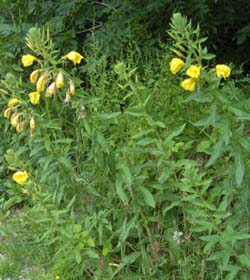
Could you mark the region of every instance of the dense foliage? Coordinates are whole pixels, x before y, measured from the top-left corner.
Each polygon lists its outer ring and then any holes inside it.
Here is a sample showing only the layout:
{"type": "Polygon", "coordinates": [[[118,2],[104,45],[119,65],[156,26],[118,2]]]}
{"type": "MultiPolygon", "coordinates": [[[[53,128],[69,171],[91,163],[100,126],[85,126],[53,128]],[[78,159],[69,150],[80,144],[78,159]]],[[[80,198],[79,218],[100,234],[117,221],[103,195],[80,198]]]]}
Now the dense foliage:
{"type": "Polygon", "coordinates": [[[232,61],[237,64],[245,63],[245,68],[249,73],[249,57],[250,27],[249,23],[250,11],[250,1],[242,0],[237,1],[229,0],[225,1],[217,0],[159,0],[151,1],[147,0],[139,1],[132,0],[122,1],[118,0],[100,1],[87,0],[41,1],[7,1],[1,0],[0,5],[1,12],[0,19],[0,37],[4,44],[0,46],[1,53],[5,52],[7,61],[17,55],[21,54],[24,48],[22,39],[31,27],[37,25],[41,27],[49,27],[59,48],[63,49],[74,48],[82,49],[95,35],[103,52],[112,57],[118,58],[123,47],[135,40],[142,51],[145,43],[152,48],[158,48],[158,38],[165,42],[169,39],[165,32],[173,12],[177,11],[191,18],[195,24],[200,23],[202,33],[209,38],[207,45],[211,51],[216,51],[219,61],[232,61]]]}
{"type": "Polygon", "coordinates": [[[0,120],[4,135],[0,141],[1,160],[0,179],[1,200],[0,251],[4,257],[0,264],[0,277],[17,279],[21,275],[31,279],[71,280],[94,279],[250,279],[249,242],[250,237],[249,190],[250,116],[249,79],[220,56],[217,64],[215,55],[210,52],[228,42],[233,46],[229,32],[234,27],[236,43],[244,45],[249,40],[247,23],[242,15],[249,12],[248,7],[227,0],[227,5],[222,1],[105,1],[59,1],[1,1],[0,49],[3,55],[0,85],[2,116],[0,120]],[[192,16],[192,22],[179,13],[171,14],[175,9],[192,16]]]}

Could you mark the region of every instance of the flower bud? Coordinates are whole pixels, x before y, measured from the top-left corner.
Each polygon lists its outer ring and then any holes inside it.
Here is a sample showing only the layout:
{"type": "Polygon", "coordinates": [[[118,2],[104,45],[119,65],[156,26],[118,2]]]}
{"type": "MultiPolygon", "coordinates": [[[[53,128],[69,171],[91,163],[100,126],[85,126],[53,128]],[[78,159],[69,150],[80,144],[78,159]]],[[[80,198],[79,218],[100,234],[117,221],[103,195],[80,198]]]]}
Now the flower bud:
{"type": "Polygon", "coordinates": [[[56,78],[56,88],[58,89],[63,87],[64,85],[64,81],[63,74],[60,72],[59,72],[56,78]]]}
{"type": "Polygon", "coordinates": [[[72,97],[75,93],[75,86],[73,81],[71,80],[70,79],[69,86],[69,92],[71,96],[72,94],[72,97]]]}
{"type": "Polygon", "coordinates": [[[11,122],[10,120],[12,126],[16,127],[18,124],[19,118],[21,114],[19,113],[14,113],[11,118],[11,122]]]}
{"type": "Polygon", "coordinates": [[[12,109],[13,108],[9,107],[4,111],[4,118],[10,118],[10,116],[12,109]]]}
{"type": "Polygon", "coordinates": [[[19,133],[23,131],[25,126],[25,122],[19,122],[16,127],[16,131],[19,133]]]}
{"type": "Polygon", "coordinates": [[[30,80],[33,85],[36,81],[37,81],[38,77],[40,71],[38,70],[34,70],[30,75],[30,80]]]}
{"type": "Polygon", "coordinates": [[[50,96],[55,95],[56,91],[56,86],[55,82],[52,82],[48,88],[47,87],[46,93],[46,97],[52,97],[50,96]]]}
{"type": "Polygon", "coordinates": [[[42,74],[39,78],[36,85],[37,91],[37,92],[41,92],[44,91],[46,81],[47,77],[47,73],[46,72],[42,74]]]}
{"type": "Polygon", "coordinates": [[[71,96],[70,97],[70,93],[71,92],[67,91],[66,96],[64,102],[66,103],[70,102],[71,96]]]}
{"type": "Polygon", "coordinates": [[[35,129],[35,121],[33,115],[30,119],[30,129],[35,129]]]}
{"type": "Polygon", "coordinates": [[[33,137],[34,137],[35,133],[35,125],[36,127],[35,122],[33,115],[30,119],[30,125],[29,123],[30,127],[30,136],[33,137]]]}

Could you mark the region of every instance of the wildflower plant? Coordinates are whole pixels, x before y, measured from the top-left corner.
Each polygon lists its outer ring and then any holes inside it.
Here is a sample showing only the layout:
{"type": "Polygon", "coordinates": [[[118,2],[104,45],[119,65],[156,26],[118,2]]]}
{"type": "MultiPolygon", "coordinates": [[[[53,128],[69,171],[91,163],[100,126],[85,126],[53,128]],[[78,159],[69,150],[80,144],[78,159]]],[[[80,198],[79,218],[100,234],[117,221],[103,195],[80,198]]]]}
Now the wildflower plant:
{"type": "Polygon", "coordinates": [[[209,210],[200,207],[197,199],[193,201],[196,210],[186,210],[194,215],[190,220],[192,225],[191,231],[203,233],[200,237],[206,244],[203,252],[208,254],[208,260],[216,260],[221,262],[220,273],[230,279],[242,275],[239,268],[243,264],[249,267],[245,260],[249,254],[241,241],[245,239],[245,244],[249,244],[249,232],[245,225],[246,220],[241,218],[237,209],[243,206],[245,200],[243,196],[247,195],[249,201],[248,191],[249,185],[249,176],[247,172],[249,165],[249,127],[250,115],[245,105],[247,98],[236,86],[233,77],[232,67],[225,64],[218,64],[214,67],[212,63],[207,62],[216,56],[208,53],[207,48],[203,46],[208,38],[200,38],[200,27],[193,28],[191,22],[178,13],[173,15],[171,23],[171,29],[168,33],[173,40],[172,51],[176,57],[170,61],[170,71],[174,74],[171,68],[172,62],[181,59],[184,63],[182,70],[178,72],[178,76],[184,76],[183,72],[190,77],[179,82],[181,87],[190,93],[182,92],[186,97],[184,103],[192,107],[192,114],[187,116],[189,124],[197,128],[198,142],[196,150],[202,157],[202,168],[212,177],[216,177],[215,181],[211,184],[208,191],[221,198],[221,202],[217,204],[218,210],[229,211],[223,215],[223,225],[218,223],[218,217],[213,221],[204,215],[204,210],[214,217],[219,214],[209,201],[207,206],[209,210]],[[238,222],[228,217],[232,215],[238,217],[238,222]],[[235,256],[238,261],[232,261],[235,256]],[[219,225],[219,230],[215,225],[219,225]]]}
{"type": "MultiPolygon", "coordinates": [[[[141,57],[139,46],[134,41],[123,50],[116,62],[105,56],[93,33],[91,44],[85,47],[85,57],[71,49],[61,54],[53,44],[49,32],[32,28],[25,39],[29,50],[24,53],[22,65],[22,79],[8,73],[1,83],[4,130],[10,140],[8,149],[4,149],[3,182],[6,187],[6,198],[3,202],[4,218],[12,222],[0,225],[6,241],[6,251],[14,260],[25,259],[25,263],[36,264],[46,270],[46,279],[122,279],[245,279],[249,279],[249,218],[247,205],[249,201],[249,176],[246,171],[249,167],[249,115],[247,111],[249,100],[235,82],[235,69],[226,63],[215,65],[205,46],[206,38],[200,38],[200,30],[179,14],[174,13],[169,34],[173,40],[170,54],[168,46],[164,46],[156,55],[150,45],[141,57]],[[17,208],[22,209],[17,215],[7,216],[17,208]]],[[[37,273],[33,279],[39,278],[37,273]]]]}

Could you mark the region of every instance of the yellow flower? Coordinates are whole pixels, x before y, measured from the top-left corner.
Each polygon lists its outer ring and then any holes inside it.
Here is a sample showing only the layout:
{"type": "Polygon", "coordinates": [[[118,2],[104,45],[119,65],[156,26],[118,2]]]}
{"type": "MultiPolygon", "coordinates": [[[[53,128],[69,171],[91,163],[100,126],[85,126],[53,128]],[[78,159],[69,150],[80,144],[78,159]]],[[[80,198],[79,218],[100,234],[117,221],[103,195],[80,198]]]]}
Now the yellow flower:
{"type": "Polygon", "coordinates": [[[39,78],[36,85],[37,92],[40,92],[44,91],[46,81],[47,77],[47,73],[43,73],[39,78]]]}
{"type": "Polygon", "coordinates": [[[223,77],[225,79],[230,76],[231,72],[231,69],[226,65],[222,64],[218,64],[217,66],[216,64],[216,73],[218,77],[223,77]]]}
{"type": "Polygon", "coordinates": [[[55,280],[60,280],[60,276],[57,275],[55,278],[55,280]]]}
{"type": "Polygon", "coordinates": [[[63,87],[64,85],[64,81],[63,74],[60,72],[59,72],[56,78],[56,88],[58,89],[63,87]]]}
{"type": "Polygon", "coordinates": [[[182,81],[181,85],[185,90],[190,91],[194,91],[196,83],[196,79],[194,78],[187,78],[189,79],[184,79],[186,80],[182,81]]]}
{"type": "Polygon", "coordinates": [[[48,88],[47,87],[46,93],[46,97],[51,97],[49,96],[55,95],[56,91],[56,86],[55,82],[52,82],[48,88]]]}
{"type": "Polygon", "coordinates": [[[18,113],[14,113],[11,118],[11,122],[10,120],[12,126],[16,127],[18,124],[20,115],[22,114],[18,113]]]}
{"type": "Polygon", "coordinates": [[[40,93],[38,92],[33,92],[29,93],[29,98],[31,103],[35,105],[38,104],[39,104],[40,100],[40,93]]]}
{"type": "Polygon", "coordinates": [[[69,53],[65,55],[65,57],[72,61],[74,64],[75,66],[76,62],[78,64],[80,64],[81,60],[83,57],[82,55],[77,52],[73,51],[69,52],[69,53]]]}
{"type": "Polygon", "coordinates": [[[27,181],[29,176],[28,175],[26,171],[19,171],[15,173],[14,173],[12,177],[15,182],[21,185],[24,185],[27,181]]]}
{"type": "Polygon", "coordinates": [[[23,131],[25,126],[25,122],[22,122],[18,123],[16,127],[16,131],[19,133],[23,131]]]}
{"type": "Polygon", "coordinates": [[[184,61],[178,58],[173,58],[170,63],[169,66],[170,64],[170,71],[174,74],[175,74],[181,70],[181,69],[184,65],[185,64],[184,61]]]}
{"type": "Polygon", "coordinates": [[[10,99],[8,103],[8,107],[12,107],[11,108],[17,105],[20,101],[18,99],[14,98],[10,99]]]}
{"type": "Polygon", "coordinates": [[[38,70],[34,70],[30,75],[30,80],[32,84],[33,82],[33,84],[37,81],[38,77],[40,71],[38,70]]]}
{"type": "Polygon", "coordinates": [[[22,58],[22,62],[24,67],[27,67],[32,65],[34,61],[37,61],[37,58],[35,56],[28,54],[27,55],[23,55],[22,58]]]}
{"type": "Polygon", "coordinates": [[[201,66],[197,66],[193,65],[189,67],[186,72],[187,75],[192,78],[196,78],[196,79],[200,76],[201,66]]]}
{"type": "Polygon", "coordinates": [[[10,118],[10,116],[12,109],[13,108],[9,107],[4,111],[4,118],[10,118]]]}
{"type": "Polygon", "coordinates": [[[74,95],[75,93],[75,86],[72,80],[70,80],[69,85],[69,91],[70,95],[74,95]]]}

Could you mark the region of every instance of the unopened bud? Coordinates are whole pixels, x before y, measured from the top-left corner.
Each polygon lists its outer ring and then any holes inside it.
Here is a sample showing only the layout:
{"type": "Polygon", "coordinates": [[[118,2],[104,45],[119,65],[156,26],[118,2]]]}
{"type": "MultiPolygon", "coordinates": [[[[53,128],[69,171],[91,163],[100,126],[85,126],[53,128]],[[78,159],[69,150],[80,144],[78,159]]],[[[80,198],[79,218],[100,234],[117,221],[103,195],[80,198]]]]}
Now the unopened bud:
{"type": "Polygon", "coordinates": [[[73,81],[71,80],[70,79],[69,86],[69,92],[71,96],[72,94],[72,97],[75,93],[75,86],[73,81]]]}
{"type": "Polygon", "coordinates": [[[11,115],[12,108],[8,107],[4,112],[4,118],[10,118],[10,113],[11,115]]]}
{"type": "Polygon", "coordinates": [[[63,87],[64,85],[64,81],[63,74],[60,72],[59,72],[56,78],[56,88],[58,89],[63,87]]]}
{"type": "Polygon", "coordinates": [[[25,126],[25,122],[22,122],[18,123],[16,127],[16,131],[19,133],[23,131],[25,126]]]}
{"type": "Polygon", "coordinates": [[[55,82],[52,82],[48,88],[47,87],[46,93],[46,97],[52,97],[50,96],[55,95],[56,91],[56,86],[55,82]]]}

